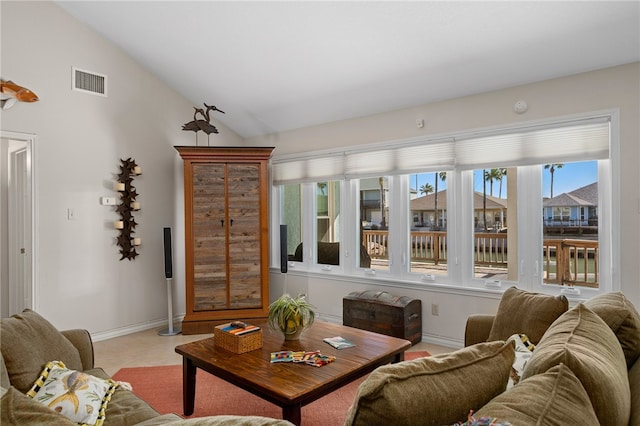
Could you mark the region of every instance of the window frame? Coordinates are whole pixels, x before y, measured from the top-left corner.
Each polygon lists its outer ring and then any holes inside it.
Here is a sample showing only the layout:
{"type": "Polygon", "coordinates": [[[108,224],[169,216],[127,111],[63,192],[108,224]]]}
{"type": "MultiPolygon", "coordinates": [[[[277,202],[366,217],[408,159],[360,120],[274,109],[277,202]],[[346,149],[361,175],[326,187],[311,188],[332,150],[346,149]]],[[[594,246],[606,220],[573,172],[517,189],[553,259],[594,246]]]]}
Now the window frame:
{"type": "MultiPolygon", "coordinates": [[[[542,224],[545,219],[542,204],[542,173],[540,164],[514,166],[517,170],[517,204],[528,208],[518,208],[518,279],[514,281],[502,281],[499,288],[486,280],[474,278],[473,241],[473,169],[437,165],[411,171],[415,173],[427,173],[437,170],[447,171],[447,206],[456,206],[446,210],[447,227],[448,258],[446,275],[438,275],[432,280],[410,270],[410,230],[412,222],[409,205],[410,173],[394,174],[379,173],[370,176],[390,176],[389,191],[390,196],[389,229],[396,235],[389,237],[389,271],[382,271],[359,267],[357,257],[359,243],[359,187],[357,183],[363,176],[348,176],[308,180],[301,184],[315,190],[316,182],[335,180],[340,181],[341,209],[340,219],[341,241],[340,265],[327,268],[317,264],[316,241],[316,224],[305,225],[306,218],[315,218],[315,200],[306,203],[303,189],[302,211],[303,241],[313,241],[310,255],[306,247],[303,262],[290,268],[296,273],[317,273],[379,280],[381,284],[414,288],[446,287],[454,289],[487,290],[505,289],[512,284],[524,289],[551,294],[565,294],[569,297],[584,299],[600,293],[618,290],[621,285],[615,279],[620,266],[620,220],[619,159],[620,142],[619,109],[610,109],[561,117],[493,127],[437,137],[437,141],[478,136],[507,134],[523,128],[542,128],[556,126],[566,121],[588,120],[605,117],[609,122],[609,153],[607,159],[598,161],[598,196],[600,281],[597,289],[582,287],[576,289],[542,283],[543,268],[541,247],[543,242],[542,227],[530,226],[535,223],[542,224]]],[[[307,157],[316,160],[324,155],[335,158],[339,156],[334,150],[323,153],[310,152],[307,157]]],[[[280,208],[272,209],[272,229],[278,229],[280,222],[280,208]]],[[[273,206],[280,206],[279,185],[272,185],[273,206]]],[[[408,146],[417,144],[414,139],[406,142],[408,146]]],[[[359,153],[368,147],[358,146],[359,153]]],[[[389,145],[397,144],[403,141],[391,141],[389,145]]],[[[272,266],[278,264],[272,255],[272,266]]],[[[306,156],[295,154],[296,160],[306,156]]],[[[381,144],[371,144],[373,150],[381,144]]],[[[279,239],[272,238],[274,246],[279,239]]],[[[280,161],[288,161],[284,155],[280,161]]]]}

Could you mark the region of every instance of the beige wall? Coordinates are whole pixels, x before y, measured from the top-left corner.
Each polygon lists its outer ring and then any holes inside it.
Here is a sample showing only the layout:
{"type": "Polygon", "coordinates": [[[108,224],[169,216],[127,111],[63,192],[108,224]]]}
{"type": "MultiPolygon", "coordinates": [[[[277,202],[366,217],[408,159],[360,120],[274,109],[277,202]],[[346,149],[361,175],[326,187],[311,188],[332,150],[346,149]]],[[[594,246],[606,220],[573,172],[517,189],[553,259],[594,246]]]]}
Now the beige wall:
{"type": "MultiPolygon", "coordinates": [[[[184,268],[182,192],[182,164],[173,145],[194,145],[194,133],[181,131],[181,126],[193,118],[193,105],[108,42],[82,25],[52,2],[1,2],[2,76],[32,89],[40,98],[39,103],[19,104],[1,113],[1,130],[37,134],[35,152],[37,225],[37,296],[35,308],[60,328],[83,327],[95,334],[118,332],[129,327],[144,327],[159,321],[167,321],[167,298],[163,264],[162,229],[167,225],[173,227],[174,247],[175,313],[184,313],[184,268]],[[101,196],[119,197],[111,186],[119,169],[120,159],[134,158],[144,171],[134,182],[143,209],[134,215],[139,224],[135,235],[142,238],[141,254],[133,261],[121,261],[112,224],[118,217],[113,207],[99,205],[101,196]],[[71,66],[108,75],[108,98],[90,95],[71,90],[71,66]],[[74,208],[77,220],[67,220],[67,208],[74,208]]],[[[242,139],[223,125],[215,142],[224,145],[242,144],[242,139]]],[[[201,133],[200,144],[205,140],[201,133]]]]}

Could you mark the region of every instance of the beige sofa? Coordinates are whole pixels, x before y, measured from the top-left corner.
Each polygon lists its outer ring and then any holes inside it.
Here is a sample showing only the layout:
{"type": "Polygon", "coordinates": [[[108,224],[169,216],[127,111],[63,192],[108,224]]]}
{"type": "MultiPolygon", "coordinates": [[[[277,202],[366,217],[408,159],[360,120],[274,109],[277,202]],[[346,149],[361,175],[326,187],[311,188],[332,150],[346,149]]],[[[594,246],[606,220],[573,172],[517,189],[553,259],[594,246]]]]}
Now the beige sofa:
{"type": "MultiPolygon", "coordinates": [[[[43,371],[43,367],[52,360],[61,361],[67,369],[87,373],[91,376],[109,381],[109,377],[102,369],[94,367],[94,352],[91,338],[87,330],[73,330],[60,332],[49,322],[32,310],[26,310],[20,314],[1,320],[0,325],[1,350],[0,379],[2,396],[0,402],[0,424],[5,425],[53,424],[58,425],[78,425],[34,398],[25,395],[34,385],[43,371]]],[[[161,415],[132,392],[118,385],[107,403],[103,421],[103,425],[141,425],[145,426],[162,425],[204,425],[291,426],[291,423],[283,420],[260,417],[215,416],[185,420],[175,414],[161,415]]],[[[79,408],[83,409],[84,404],[79,404],[79,408]]],[[[95,408],[91,408],[89,412],[94,412],[95,408]]]]}
{"type": "Polygon", "coordinates": [[[523,291],[513,287],[504,292],[496,315],[477,315],[468,319],[465,335],[466,347],[455,352],[379,367],[362,383],[344,425],[426,425],[477,424],[544,425],[591,425],[640,426],[640,314],[622,293],[610,293],[595,297],[571,308],[564,296],[555,297],[523,291]],[[525,342],[535,345],[532,351],[526,348],[525,342]],[[507,389],[510,379],[516,383],[507,389]]]}

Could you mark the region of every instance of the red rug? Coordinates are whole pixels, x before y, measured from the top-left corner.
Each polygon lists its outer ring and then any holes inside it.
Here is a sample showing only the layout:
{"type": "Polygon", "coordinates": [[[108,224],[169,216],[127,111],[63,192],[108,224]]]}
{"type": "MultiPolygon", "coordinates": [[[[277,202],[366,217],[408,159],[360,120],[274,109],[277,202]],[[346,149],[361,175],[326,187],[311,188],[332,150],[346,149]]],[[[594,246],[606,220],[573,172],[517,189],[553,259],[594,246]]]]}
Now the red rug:
{"type": "MultiPolygon", "coordinates": [[[[196,381],[195,413],[188,418],[222,414],[233,415],[250,415],[282,418],[282,409],[212,375],[198,369],[196,381]]],[[[182,415],[182,365],[129,368],[122,368],[113,376],[114,380],[127,382],[132,385],[134,393],[147,402],[156,410],[162,414],[171,413],[182,415]]],[[[330,426],[343,424],[348,410],[354,399],[358,386],[366,378],[363,377],[302,408],[302,416],[305,426],[330,426]]],[[[409,360],[430,355],[422,350],[405,353],[405,359],[409,360]]]]}

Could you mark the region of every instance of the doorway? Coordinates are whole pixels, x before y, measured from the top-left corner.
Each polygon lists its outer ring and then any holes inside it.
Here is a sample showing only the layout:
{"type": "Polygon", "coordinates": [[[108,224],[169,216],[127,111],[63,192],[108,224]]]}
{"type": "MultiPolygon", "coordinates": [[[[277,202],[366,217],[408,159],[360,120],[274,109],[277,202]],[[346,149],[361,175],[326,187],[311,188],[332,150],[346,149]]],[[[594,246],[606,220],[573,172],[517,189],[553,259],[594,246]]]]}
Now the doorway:
{"type": "Polygon", "coordinates": [[[26,308],[35,308],[35,258],[34,254],[35,240],[35,223],[33,161],[35,135],[15,132],[0,131],[0,276],[1,280],[0,293],[0,313],[3,318],[20,312],[26,308]]]}

